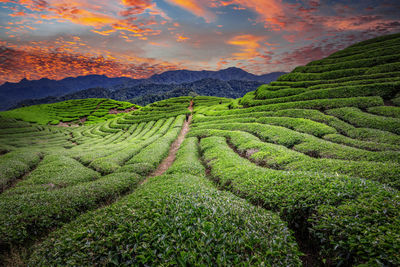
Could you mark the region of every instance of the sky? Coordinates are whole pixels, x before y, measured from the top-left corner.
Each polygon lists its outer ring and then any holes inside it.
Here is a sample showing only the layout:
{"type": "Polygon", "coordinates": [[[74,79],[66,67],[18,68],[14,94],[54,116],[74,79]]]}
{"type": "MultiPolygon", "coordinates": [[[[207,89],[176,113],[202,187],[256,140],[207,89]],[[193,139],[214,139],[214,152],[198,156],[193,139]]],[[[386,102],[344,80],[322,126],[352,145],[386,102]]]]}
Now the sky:
{"type": "Polygon", "coordinates": [[[290,0],[120,0],[0,0],[0,84],[7,82],[17,82],[24,78],[31,80],[43,78],[56,79],[92,74],[101,74],[114,77],[146,78],[156,73],[179,69],[202,70],[217,70],[232,67],[238,67],[255,74],[262,74],[277,71],[290,71],[295,67],[327,56],[354,43],[380,35],[400,32],[400,0],[373,0],[351,1],[311,0],[298,1],[290,0]]]}

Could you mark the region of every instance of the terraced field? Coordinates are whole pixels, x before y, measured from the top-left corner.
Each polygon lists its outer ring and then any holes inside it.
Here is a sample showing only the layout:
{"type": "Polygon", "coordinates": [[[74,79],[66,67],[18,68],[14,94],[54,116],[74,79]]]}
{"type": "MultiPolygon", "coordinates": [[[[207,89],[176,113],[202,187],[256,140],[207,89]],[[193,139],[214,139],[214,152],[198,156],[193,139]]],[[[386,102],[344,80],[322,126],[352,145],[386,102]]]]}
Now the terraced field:
{"type": "Polygon", "coordinates": [[[0,248],[4,265],[56,266],[127,265],[223,265],[292,266],[400,266],[400,258],[400,60],[396,53],[400,50],[400,35],[390,35],[359,43],[323,59],[298,68],[269,85],[265,85],[237,100],[212,97],[181,97],[164,100],[102,122],[76,127],[61,127],[35,124],[16,120],[11,111],[1,119],[0,140],[0,248]]]}
{"type": "Polygon", "coordinates": [[[117,101],[110,99],[105,99],[95,98],[93,99],[86,99],[70,100],[52,104],[44,104],[20,108],[5,112],[2,112],[2,117],[9,118],[13,118],[43,125],[49,124],[54,125],[61,125],[66,126],[87,124],[85,125],[93,124],[117,117],[119,114],[137,109],[139,106],[126,102],[117,101]]]}

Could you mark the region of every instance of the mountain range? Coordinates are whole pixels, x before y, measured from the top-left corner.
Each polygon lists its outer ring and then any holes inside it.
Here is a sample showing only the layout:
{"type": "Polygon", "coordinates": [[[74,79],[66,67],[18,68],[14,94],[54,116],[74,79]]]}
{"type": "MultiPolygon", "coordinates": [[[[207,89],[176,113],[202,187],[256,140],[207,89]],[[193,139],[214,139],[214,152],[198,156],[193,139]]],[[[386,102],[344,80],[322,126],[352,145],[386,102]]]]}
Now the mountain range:
{"type": "Polygon", "coordinates": [[[7,82],[0,86],[0,110],[35,104],[51,103],[70,99],[74,99],[94,97],[101,97],[110,98],[118,100],[126,100],[134,99],[141,105],[146,104],[155,99],[161,100],[169,97],[167,93],[175,90],[174,97],[178,91],[183,93],[190,91],[202,95],[208,95],[228,97],[240,97],[247,92],[255,90],[259,85],[273,81],[283,74],[283,72],[277,72],[261,75],[255,75],[238,68],[233,67],[217,71],[198,71],[182,70],[168,71],[160,74],[156,74],[146,79],[134,79],[125,77],[109,78],[103,75],[94,75],[80,76],[75,78],[71,77],[57,81],[44,78],[37,80],[31,81],[24,79],[17,83],[11,83],[7,82]]]}
{"type": "Polygon", "coordinates": [[[29,99],[21,101],[11,108],[15,108],[40,104],[53,103],[74,99],[99,98],[108,98],[121,101],[128,101],[140,105],[146,105],[153,102],[174,97],[190,95],[217,96],[231,98],[237,98],[242,96],[248,92],[256,90],[264,82],[236,80],[224,81],[216,79],[208,78],[188,83],[174,84],[157,84],[153,83],[147,84],[142,84],[125,87],[115,90],[99,87],[87,89],[57,97],[51,96],[39,99],[29,99]]]}

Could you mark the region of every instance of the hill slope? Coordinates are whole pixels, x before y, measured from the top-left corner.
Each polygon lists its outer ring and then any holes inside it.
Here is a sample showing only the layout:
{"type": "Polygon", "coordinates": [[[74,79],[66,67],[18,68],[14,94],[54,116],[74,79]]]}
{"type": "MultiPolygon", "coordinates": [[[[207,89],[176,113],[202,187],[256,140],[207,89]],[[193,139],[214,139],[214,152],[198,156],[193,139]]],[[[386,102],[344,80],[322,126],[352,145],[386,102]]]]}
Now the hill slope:
{"type": "Polygon", "coordinates": [[[396,266],[400,265],[400,117],[398,71],[395,51],[400,51],[400,35],[391,35],[362,42],[323,59],[298,68],[271,84],[262,86],[238,100],[203,96],[173,98],[153,103],[134,111],[97,124],[66,128],[25,123],[11,118],[3,118],[0,124],[0,180],[2,187],[0,198],[0,245],[5,263],[11,264],[15,258],[31,266],[114,264],[119,265],[236,265],[244,264],[280,266],[396,266]],[[166,172],[156,177],[151,175],[174,148],[174,141],[189,124],[190,130],[166,172]],[[45,236],[42,242],[30,245],[45,236]]]}
{"type": "Polygon", "coordinates": [[[60,102],[53,104],[45,104],[19,108],[4,112],[0,112],[0,116],[7,118],[20,119],[28,122],[37,123],[42,125],[51,124],[56,125],[60,123],[65,123],[74,124],[81,123],[90,124],[99,122],[116,117],[118,113],[128,112],[139,107],[139,106],[126,102],[117,101],[109,99],[95,98],[90,98],[88,99],[72,100],[60,102]]]}
{"type": "Polygon", "coordinates": [[[6,83],[0,86],[0,110],[4,110],[13,106],[20,101],[26,99],[35,99],[50,96],[59,96],[89,88],[102,86],[103,87],[109,87],[124,83],[132,79],[123,77],[119,78],[109,78],[103,75],[88,75],[74,78],[71,77],[63,79],[59,81],[43,78],[43,79],[31,81],[24,79],[17,83],[6,83]]]}
{"type": "Polygon", "coordinates": [[[261,82],[268,83],[275,80],[280,76],[286,73],[282,72],[275,72],[267,74],[261,75],[255,75],[247,72],[239,68],[233,67],[232,67],[218,71],[195,71],[185,70],[169,71],[159,74],[154,75],[149,78],[149,82],[166,84],[173,83],[175,84],[192,82],[204,79],[216,79],[224,81],[236,80],[251,81],[257,81],[261,82]]]}
{"type": "Polygon", "coordinates": [[[92,88],[57,97],[48,97],[41,99],[35,99],[22,101],[17,104],[14,108],[33,105],[59,102],[74,99],[97,98],[109,98],[121,101],[130,101],[135,104],[144,105],[174,96],[174,97],[185,96],[190,92],[200,95],[211,96],[216,96],[232,98],[237,98],[242,96],[246,93],[255,89],[264,83],[253,81],[236,80],[224,81],[217,79],[206,78],[192,82],[179,84],[168,84],[148,83],[136,85],[131,87],[127,86],[113,91],[113,90],[102,88],[92,88]]]}
{"type": "MultiPolygon", "coordinates": [[[[149,89],[145,94],[153,94],[156,89],[161,87],[165,87],[164,92],[170,91],[174,89],[172,85],[176,84],[189,83],[204,79],[217,79],[221,81],[238,80],[268,83],[275,80],[284,73],[278,72],[261,75],[254,75],[238,68],[228,68],[228,69],[217,71],[192,71],[184,70],[168,71],[161,74],[157,74],[147,79],[133,79],[124,77],[114,78],[109,78],[103,75],[90,75],[73,78],[73,77],[66,78],[59,81],[51,80],[45,78],[38,80],[31,81],[24,79],[17,83],[6,83],[0,86],[0,110],[7,109],[13,107],[20,107],[19,102],[26,100],[25,104],[30,103],[29,100],[49,97],[53,98],[76,93],[82,95],[79,91],[98,87],[107,88],[111,91],[136,87],[138,88],[130,90],[133,95],[127,98],[117,95],[113,97],[116,100],[124,100],[136,97],[142,96],[139,85],[149,89]]],[[[50,103],[42,100],[34,104],[39,104],[50,103]]],[[[89,98],[99,98],[99,95],[90,95],[89,98]]],[[[64,97],[65,98],[57,101],[70,100],[64,97]]]]}

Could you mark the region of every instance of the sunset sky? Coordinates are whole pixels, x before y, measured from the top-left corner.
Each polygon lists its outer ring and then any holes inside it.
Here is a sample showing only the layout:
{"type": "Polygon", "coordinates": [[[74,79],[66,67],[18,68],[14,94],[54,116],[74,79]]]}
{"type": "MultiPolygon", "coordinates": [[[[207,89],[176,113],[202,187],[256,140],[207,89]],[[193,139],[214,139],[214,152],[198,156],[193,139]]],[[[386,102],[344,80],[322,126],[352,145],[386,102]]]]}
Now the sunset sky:
{"type": "Polygon", "coordinates": [[[125,76],[135,78],[144,78],[163,71],[176,69],[215,70],[235,66],[256,74],[261,74],[276,71],[291,71],[294,67],[326,56],[353,43],[373,37],[390,33],[400,32],[400,0],[329,1],[325,0],[286,1],[276,0],[229,0],[225,1],[201,0],[0,0],[0,84],[6,81],[17,82],[23,78],[33,79],[48,78],[54,79],[91,74],[104,74],[110,77],[125,76]]]}

